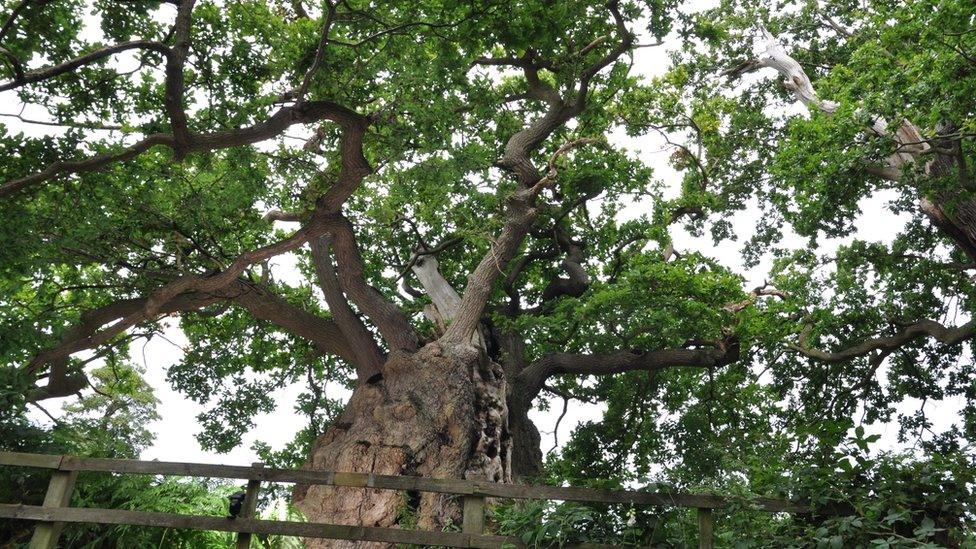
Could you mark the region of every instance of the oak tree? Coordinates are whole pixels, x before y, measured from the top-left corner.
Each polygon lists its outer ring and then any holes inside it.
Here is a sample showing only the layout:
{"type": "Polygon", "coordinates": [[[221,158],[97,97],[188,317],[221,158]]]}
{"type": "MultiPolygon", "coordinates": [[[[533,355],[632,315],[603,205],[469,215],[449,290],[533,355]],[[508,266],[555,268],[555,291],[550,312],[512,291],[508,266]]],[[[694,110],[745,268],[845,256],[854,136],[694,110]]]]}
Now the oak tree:
{"type": "MultiPolygon", "coordinates": [[[[302,379],[309,388],[297,404],[311,419],[303,432],[308,468],[511,481],[542,473],[541,437],[528,412],[551,399],[603,403],[603,419],[579,426],[554,466],[565,476],[619,477],[673,466],[676,481],[695,482],[745,470],[757,486],[772,482],[761,470],[839,446],[856,422],[892,422],[906,398],[923,401],[921,412],[901,418],[905,440],[930,428],[923,402],[962,399],[961,423],[924,440],[926,453],[958,453],[976,434],[976,388],[969,351],[976,245],[972,175],[976,40],[972,7],[965,2],[726,2],[707,10],[667,0],[324,2],[103,1],[9,1],[0,35],[6,91],[28,106],[15,127],[48,127],[47,133],[3,131],[0,173],[0,353],[10,409],[90,390],[92,364],[162,330],[164,320],[176,315],[190,345],[168,378],[187,397],[213,406],[202,418],[201,441],[214,450],[232,450],[256,413],[275,409],[268,391],[302,379]],[[853,238],[863,202],[887,196],[891,237],[876,243],[853,238]],[[680,182],[657,179],[652,158],[623,148],[624,135],[663,139],[680,182]],[[739,265],[724,264],[711,249],[680,249],[674,234],[707,234],[723,250],[744,245],[739,265]],[[643,53],[676,42],[667,69],[649,79],[643,53]],[[763,213],[752,234],[738,236],[729,218],[743,211],[763,213]],[[327,381],[348,383],[352,396],[340,407],[321,391],[327,381]],[[769,265],[765,285],[746,286],[744,271],[769,265]],[[271,265],[285,255],[296,258],[298,277],[271,265]]],[[[299,486],[294,497],[311,520],[385,526],[396,524],[401,501],[395,492],[299,486]]],[[[412,503],[423,528],[442,528],[457,518],[458,508],[438,494],[426,494],[412,503]]]]}

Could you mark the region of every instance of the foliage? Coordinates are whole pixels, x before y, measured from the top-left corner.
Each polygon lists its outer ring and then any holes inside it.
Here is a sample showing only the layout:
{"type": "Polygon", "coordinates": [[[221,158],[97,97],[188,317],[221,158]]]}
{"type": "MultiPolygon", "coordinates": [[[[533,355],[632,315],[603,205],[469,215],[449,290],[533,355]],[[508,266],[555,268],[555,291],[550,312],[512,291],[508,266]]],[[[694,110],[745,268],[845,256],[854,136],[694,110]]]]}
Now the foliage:
{"type": "MultiPolygon", "coordinates": [[[[135,458],[153,439],[146,425],[157,418],[155,396],[135,366],[111,363],[93,370],[91,377],[98,391],[79,399],[67,402],[57,421],[52,426],[45,426],[23,414],[6,416],[0,423],[0,451],[11,451],[74,455],[92,457],[135,458]]],[[[168,477],[85,473],[78,476],[71,504],[77,506],[222,516],[227,512],[226,496],[236,489],[225,483],[168,477]]],[[[159,529],[125,526],[68,525],[61,540],[68,547],[90,548],[117,547],[227,547],[231,541],[230,534],[200,531],[159,529]]],[[[0,502],[38,505],[42,502],[50,475],[35,470],[13,467],[0,468],[0,502]]],[[[16,543],[28,541],[33,526],[30,522],[6,521],[0,529],[0,538],[16,543]]]]}
{"type": "MultiPolygon", "coordinates": [[[[861,430],[835,451],[796,462],[758,488],[746,481],[752,470],[706,486],[684,486],[688,490],[709,492],[731,499],[728,508],[715,510],[717,545],[732,547],[866,547],[968,547],[976,542],[976,537],[968,524],[975,509],[973,454],[960,452],[921,458],[910,453],[870,453],[867,448],[877,435],[865,436],[861,430]],[[756,499],[773,494],[811,506],[811,513],[773,514],[759,510],[756,499]]],[[[697,534],[694,514],[679,508],[642,508],[543,501],[501,503],[492,510],[492,523],[497,534],[516,536],[532,548],[586,542],[630,545],[679,546],[692,543],[697,534]]],[[[665,481],[641,485],[640,489],[665,493],[683,487],[665,481]]]]}
{"type": "MultiPolygon", "coordinates": [[[[80,475],[73,505],[92,507],[113,508],[195,515],[225,516],[227,511],[227,496],[238,489],[234,486],[169,477],[159,482],[151,477],[128,475],[106,482],[90,475],[80,475]]],[[[65,546],[85,548],[108,547],[184,547],[221,548],[231,546],[234,538],[232,533],[189,530],[151,528],[123,525],[117,526],[74,525],[63,533],[65,546]]]]}
{"type": "Polygon", "coordinates": [[[498,534],[517,537],[529,547],[548,546],[554,544],[561,546],[572,543],[587,541],[602,541],[599,530],[600,523],[598,511],[582,505],[554,504],[552,502],[532,500],[526,503],[517,504],[495,508],[492,517],[497,524],[498,534]]]}
{"type": "MultiPolygon", "coordinates": [[[[580,112],[541,137],[526,159],[553,177],[531,205],[534,220],[486,301],[481,323],[494,340],[517,339],[525,365],[562,353],[597,357],[616,352],[735,350],[736,359],[687,367],[633,367],[607,375],[551,375],[530,399],[539,408],[586,402],[599,407],[546,462],[547,481],[577,485],[595,482],[735,494],[740,505],[718,518],[723,543],[747,546],[957,546],[972,542],[976,369],[973,359],[974,257],[930,205],[974,235],[972,166],[976,153],[976,37],[971,0],[722,0],[712,3],[642,0],[335,2],[201,0],[193,7],[180,106],[196,139],[262,128],[303,89],[309,101],[337,103],[366,119],[362,152],[372,171],[341,207],[354,233],[364,291],[399,309],[426,343],[439,335],[409,267],[422,248],[434,248],[445,280],[462,293],[477,265],[491,253],[519,190],[517,178],[501,162],[513,135],[549,112],[540,88],[582,101],[580,112]],[[793,56],[828,109],[805,108],[769,66],[752,73],[764,39],[761,25],[793,56]],[[750,498],[777,494],[856,512],[846,518],[767,516],[750,511],[750,498]],[[910,120],[930,150],[892,176],[877,170],[904,147],[888,129],[910,120]],[[622,38],[612,8],[637,41],[592,74],[585,91],[578,83],[622,38]],[[573,266],[574,247],[587,283],[579,292],[552,292],[573,266]],[[601,145],[559,150],[584,137],[601,145]],[[667,161],[650,154],[650,143],[667,149],[667,161]],[[337,15],[320,41],[330,5],[337,15]],[[894,437],[871,438],[884,425],[894,437]]],[[[212,280],[249,252],[290,237],[296,224],[271,221],[269,212],[282,211],[306,226],[325,194],[339,187],[347,141],[340,125],[318,121],[279,132],[262,142],[200,151],[160,145],[92,170],[52,177],[0,202],[0,449],[134,458],[153,441],[147,425],[162,414],[131,356],[134,342],[162,336],[172,312],[188,344],[166,379],[180,394],[205,407],[195,431],[202,447],[223,454],[237,449],[259,415],[289,409],[301,417],[294,442],[278,449],[258,440],[253,449],[269,465],[296,468],[343,409],[341,400],[324,389],[356,385],[356,366],[296,332],[293,311],[334,323],[308,247],[244,266],[232,291],[221,288],[193,296],[196,306],[139,317],[128,329],[63,358],[68,379],[84,381],[52,425],[40,420],[38,393],[57,362],[32,363],[43,352],[87,341],[72,331],[105,307],[131,304],[179,280],[212,280]],[[274,296],[277,315],[256,313],[241,300],[252,291],[274,296]],[[295,402],[276,401],[274,391],[298,385],[295,402]]],[[[5,119],[0,128],[0,181],[7,182],[98,154],[117,154],[139,138],[176,131],[163,53],[153,48],[131,49],[34,82],[17,82],[17,62],[30,73],[121,42],[154,41],[175,48],[173,22],[180,2],[8,1],[9,31],[1,37],[10,102],[21,101],[52,126],[5,119]]],[[[694,522],[685,514],[531,503],[497,509],[497,527],[533,542],[622,539],[685,544],[694,522]]],[[[79,497],[93,504],[218,513],[224,488],[186,481],[92,477],[79,497]]],[[[114,529],[72,529],[77,545],[223,544],[223,536],[114,529]]],[[[43,479],[0,470],[0,499],[32,502],[43,492],[43,479]]],[[[512,358],[493,346],[493,360],[512,358]]]]}

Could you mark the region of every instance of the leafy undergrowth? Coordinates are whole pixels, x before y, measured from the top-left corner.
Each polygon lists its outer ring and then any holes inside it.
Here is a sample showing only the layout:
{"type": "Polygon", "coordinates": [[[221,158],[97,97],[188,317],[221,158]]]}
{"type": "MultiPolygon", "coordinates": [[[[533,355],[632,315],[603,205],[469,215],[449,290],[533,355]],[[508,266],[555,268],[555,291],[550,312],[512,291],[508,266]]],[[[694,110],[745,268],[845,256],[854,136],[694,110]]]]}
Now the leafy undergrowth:
{"type": "MultiPolygon", "coordinates": [[[[806,466],[784,477],[778,493],[758,494],[749,490],[742,479],[701,487],[686,487],[681,491],[708,492],[729,498],[729,507],[715,511],[715,546],[742,548],[905,548],[976,547],[976,502],[972,457],[962,452],[919,459],[908,453],[869,455],[866,444],[870,439],[860,430],[845,446],[821,460],[821,466],[806,466]],[[767,513],[757,507],[757,498],[772,495],[810,504],[815,511],[801,514],[767,513]]],[[[697,521],[694,509],[575,503],[530,500],[502,502],[490,511],[493,533],[517,537],[530,547],[550,547],[586,542],[632,546],[697,547],[697,521]]],[[[654,492],[678,488],[652,483],[643,488],[654,492]]],[[[600,487],[620,487],[620,483],[603,482],[600,487]]]]}

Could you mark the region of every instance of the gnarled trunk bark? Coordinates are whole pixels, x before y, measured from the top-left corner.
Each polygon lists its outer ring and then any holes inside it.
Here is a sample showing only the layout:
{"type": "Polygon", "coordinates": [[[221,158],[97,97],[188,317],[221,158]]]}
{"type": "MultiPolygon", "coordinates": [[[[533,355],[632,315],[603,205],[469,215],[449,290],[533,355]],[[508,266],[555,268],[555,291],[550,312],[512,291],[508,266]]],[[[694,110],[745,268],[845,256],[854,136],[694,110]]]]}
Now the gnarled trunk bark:
{"type": "MultiPolygon", "coordinates": [[[[472,346],[444,348],[433,342],[414,354],[394,354],[385,362],[382,380],[358,385],[339,420],[316,443],[306,467],[321,470],[364,472],[393,475],[415,475],[436,478],[480,478],[496,482],[510,482],[512,478],[512,442],[506,402],[506,384],[503,369],[472,346]]],[[[439,530],[450,523],[459,524],[460,510],[454,497],[441,494],[400,494],[395,491],[323,486],[296,486],[294,500],[310,521],[368,526],[395,527],[405,522],[405,516],[416,516],[418,528],[439,530]]],[[[309,547],[381,547],[385,545],[331,540],[309,540],[309,547]]]]}
{"type": "Polygon", "coordinates": [[[514,479],[531,479],[538,476],[542,473],[543,456],[541,449],[541,436],[533,421],[528,416],[528,412],[531,408],[531,399],[526,397],[521,390],[517,389],[509,392],[508,402],[509,424],[509,429],[512,439],[511,469],[514,479]]]}

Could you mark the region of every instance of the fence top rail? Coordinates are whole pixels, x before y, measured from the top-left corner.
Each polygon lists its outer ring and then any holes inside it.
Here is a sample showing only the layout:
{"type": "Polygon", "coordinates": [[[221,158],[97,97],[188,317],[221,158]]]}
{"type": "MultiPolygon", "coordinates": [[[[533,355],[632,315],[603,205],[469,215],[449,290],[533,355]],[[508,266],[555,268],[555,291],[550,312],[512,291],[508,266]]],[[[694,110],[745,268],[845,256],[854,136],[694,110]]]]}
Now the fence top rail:
{"type": "MultiPolygon", "coordinates": [[[[314,470],[300,470],[196,463],[97,458],[11,452],[0,452],[0,466],[12,466],[90,472],[101,472],[240,479],[315,485],[418,491],[517,499],[541,499],[596,503],[644,504],[658,506],[704,508],[723,508],[732,503],[727,499],[716,495],[678,492],[656,492],[625,490],[609,490],[588,488],[506,484],[464,479],[447,479],[314,470]]],[[[807,506],[783,499],[757,498],[750,503],[758,509],[769,512],[803,513],[812,510],[807,506]]]]}

